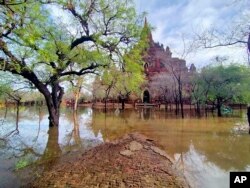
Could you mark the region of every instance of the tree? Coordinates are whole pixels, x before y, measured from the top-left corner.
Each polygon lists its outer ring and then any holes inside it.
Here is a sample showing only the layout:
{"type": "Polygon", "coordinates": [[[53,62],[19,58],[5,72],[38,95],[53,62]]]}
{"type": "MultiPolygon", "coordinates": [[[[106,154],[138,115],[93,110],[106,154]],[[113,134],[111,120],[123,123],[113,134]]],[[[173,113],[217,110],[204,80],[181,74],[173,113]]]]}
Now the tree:
{"type": "Polygon", "coordinates": [[[214,26],[208,29],[195,33],[196,34],[196,38],[197,46],[203,47],[206,48],[216,48],[220,47],[237,46],[247,49],[248,55],[248,62],[250,66],[249,51],[250,53],[250,23],[249,19],[250,13],[248,6],[249,7],[249,2],[244,0],[239,0],[237,1],[233,1],[233,3],[227,5],[231,6],[240,7],[241,11],[238,15],[239,16],[235,16],[229,23],[222,26],[220,25],[214,26]]]}
{"type": "MultiPolygon", "coordinates": [[[[250,13],[249,9],[246,8],[250,5],[248,5],[248,1],[242,0],[237,0],[232,3],[232,6],[236,6],[240,4],[241,7],[245,7],[245,11],[241,11],[241,13],[240,17],[235,20],[231,20],[229,27],[222,27],[225,29],[221,29],[221,24],[218,28],[214,27],[209,29],[210,30],[205,30],[199,33],[196,33],[196,37],[198,45],[202,47],[209,48],[223,47],[232,46],[238,46],[243,47],[247,49],[248,57],[248,63],[250,66],[250,60],[249,56],[250,52],[250,24],[249,19],[250,13]]],[[[247,113],[249,124],[250,127],[250,106],[248,106],[247,113]]]]}
{"type": "MultiPolygon", "coordinates": [[[[179,109],[178,107],[180,103],[180,105],[182,118],[184,118],[184,106],[183,108],[184,102],[184,94],[186,89],[187,82],[190,78],[189,77],[188,71],[185,65],[185,62],[184,64],[178,63],[180,64],[174,64],[171,62],[170,61],[167,65],[167,67],[174,82],[174,89],[173,87],[175,94],[176,112],[177,115],[179,109]]],[[[184,61],[183,59],[182,61],[184,61]]]]}
{"type": "MultiPolygon", "coordinates": [[[[133,66],[128,66],[120,68],[121,67],[113,67],[106,71],[104,73],[101,78],[101,83],[104,88],[105,92],[104,96],[105,102],[105,110],[106,108],[106,101],[109,96],[111,92],[118,97],[120,103],[121,101],[122,105],[122,111],[125,107],[125,100],[129,98],[129,97],[132,93],[136,95],[138,95],[141,91],[141,86],[145,81],[143,73],[142,75],[143,69],[142,63],[143,65],[142,57],[139,52],[134,56],[131,54],[134,52],[129,52],[130,56],[134,57],[132,61],[139,61],[133,66]]],[[[124,61],[130,60],[130,58],[126,58],[126,56],[123,57],[127,60],[124,61]]]]}
{"type": "Polygon", "coordinates": [[[204,78],[203,80],[202,74],[198,73],[197,73],[193,75],[190,84],[191,82],[190,88],[191,86],[191,97],[192,103],[194,103],[195,108],[196,112],[198,115],[199,117],[201,114],[201,106],[205,104],[206,104],[207,99],[207,95],[211,84],[210,80],[206,80],[209,78],[204,78]]]}
{"type": "Polygon", "coordinates": [[[119,74],[119,73],[115,67],[112,67],[108,70],[104,71],[104,72],[101,79],[101,84],[104,88],[103,87],[104,91],[104,98],[105,106],[104,109],[106,114],[107,106],[107,100],[112,90],[114,90],[115,85],[116,85],[119,74]]]}
{"type": "Polygon", "coordinates": [[[118,98],[122,105],[121,109],[124,110],[125,106],[125,100],[129,98],[129,97],[132,93],[138,95],[141,93],[141,89],[140,87],[144,82],[144,77],[139,74],[135,74],[131,72],[132,73],[125,73],[120,74],[117,82],[115,86],[115,90],[116,90],[118,94],[118,98]]]}
{"type": "Polygon", "coordinates": [[[41,92],[45,99],[49,113],[50,126],[57,126],[59,123],[60,105],[64,94],[64,89],[61,83],[65,81],[72,75],[79,76],[92,73],[96,73],[111,64],[120,63],[123,67],[135,65],[134,61],[126,61],[122,58],[126,51],[132,47],[138,37],[140,29],[134,7],[133,2],[126,0],[117,0],[113,1],[107,0],[93,0],[79,1],[75,0],[45,1],[46,0],[34,1],[29,0],[21,1],[3,1],[0,6],[0,18],[1,22],[0,29],[0,69],[14,74],[19,75],[28,80],[41,92]],[[54,8],[71,21],[65,25],[62,18],[57,18],[49,12],[54,12],[50,8],[54,8]]]}
{"type": "Polygon", "coordinates": [[[210,66],[204,67],[201,72],[201,79],[203,80],[198,83],[203,96],[206,103],[211,102],[216,104],[217,111],[218,117],[222,116],[222,105],[229,102],[238,102],[244,98],[245,98],[246,93],[249,93],[249,88],[248,90],[245,86],[248,79],[248,68],[244,66],[235,64],[232,64],[227,66],[222,65],[210,66]]]}
{"type": "Polygon", "coordinates": [[[134,45],[132,49],[127,50],[125,54],[121,57],[123,62],[126,64],[116,64],[119,66],[110,66],[109,69],[104,72],[101,78],[103,86],[106,86],[105,93],[105,111],[106,109],[106,100],[110,93],[111,89],[113,89],[115,94],[116,92],[119,100],[122,104],[122,111],[125,107],[125,100],[128,99],[131,94],[139,94],[141,91],[141,87],[144,82],[145,84],[145,79],[143,69],[143,65],[144,63],[143,58],[143,54],[148,44],[148,36],[146,32],[144,27],[140,35],[140,40],[134,45]]]}
{"type": "Polygon", "coordinates": [[[72,79],[70,80],[71,86],[71,88],[70,88],[73,93],[74,97],[74,105],[73,110],[76,111],[77,111],[78,103],[80,97],[81,91],[83,87],[84,77],[82,76],[80,77],[75,78],[77,79],[72,79]]]}
{"type": "Polygon", "coordinates": [[[0,100],[2,101],[6,99],[6,92],[12,91],[11,90],[11,86],[8,84],[6,82],[3,78],[2,76],[0,79],[0,100]]]}
{"type": "Polygon", "coordinates": [[[178,98],[178,96],[176,90],[175,83],[172,76],[170,74],[166,73],[158,74],[154,75],[149,83],[149,88],[151,92],[151,96],[154,98],[158,98],[158,100],[165,103],[165,109],[167,109],[167,105],[170,103],[175,102],[178,98]]]}
{"type": "Polygon", "coordinates": [[[96,76],[92,84],[92,99],[93,103],[96,103],[98,99],[103,99],[105,97],[105,93],[104,92],[106,89],[103,84],[100,76],[96,76]]]}

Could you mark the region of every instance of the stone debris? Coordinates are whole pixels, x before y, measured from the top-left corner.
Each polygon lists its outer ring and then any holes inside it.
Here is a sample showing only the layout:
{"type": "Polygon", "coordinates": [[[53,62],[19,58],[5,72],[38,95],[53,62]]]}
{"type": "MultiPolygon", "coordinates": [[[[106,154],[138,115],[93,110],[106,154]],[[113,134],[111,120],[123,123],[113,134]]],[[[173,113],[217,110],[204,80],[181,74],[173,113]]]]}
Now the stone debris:
{"type": "Polygon", "coordinates": [[[174,162],[174,160],[164,151],[157,147],[153,146],[149,147],[156,153],[166,158],[172,162],[173,164],[174,162]]]}
{"type": "Polygon", "coordinates": [[[138,151],[142,149],[143,148],[142,144],[141,144],[136,141],[132,141],[131,143],[130,141],[129,148],[131,151],[138,151]]]}
{"type": "Polygon", "coordinates": [[[127,150],[120,151],[120,154],[126,156],[130,156],[134,154],[132,151],[128,150],[127,150]]]}

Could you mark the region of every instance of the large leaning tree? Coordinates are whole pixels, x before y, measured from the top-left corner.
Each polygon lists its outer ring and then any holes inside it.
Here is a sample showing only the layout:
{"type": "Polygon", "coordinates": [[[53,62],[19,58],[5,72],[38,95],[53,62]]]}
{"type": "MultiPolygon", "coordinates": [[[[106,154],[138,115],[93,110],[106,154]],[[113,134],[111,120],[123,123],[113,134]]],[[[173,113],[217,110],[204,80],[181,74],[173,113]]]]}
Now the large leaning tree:
{"type": "Polygon", "coordinates": [[[92,73],[96,73],[108,68],[112,64],[122,64],[123,67],[132,66],[137,61],[124,61],[123,54],[127,53],[137,41],[141,30],[139,26],[140,19],[137,17],[133,2],[129,0],[39,0],[35,1],[31,0],[14,0],[12,1],[4,0],[0,2],[0,70],[10,72],[14,74],[19,75],[31,82],[42,94],[45,98],[49,113],[50,126],[55,126],[59,125],[60,104],[64,93],[62,82],[67,81],[73,75],[79,76],[92,73]]]}

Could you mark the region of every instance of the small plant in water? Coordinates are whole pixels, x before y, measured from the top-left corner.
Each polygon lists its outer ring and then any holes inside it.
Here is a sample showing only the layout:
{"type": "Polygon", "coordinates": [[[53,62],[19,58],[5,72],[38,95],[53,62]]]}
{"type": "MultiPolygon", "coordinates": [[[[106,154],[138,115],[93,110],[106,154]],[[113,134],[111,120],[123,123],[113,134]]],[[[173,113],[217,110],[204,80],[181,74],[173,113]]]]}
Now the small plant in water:
{"type": "Polygon", "coordinates": [[[16,163],[15,169],[17,170],[25,167],[30,163],[26,160],[24,159],[22,159],[20,160],[16,163]]]}

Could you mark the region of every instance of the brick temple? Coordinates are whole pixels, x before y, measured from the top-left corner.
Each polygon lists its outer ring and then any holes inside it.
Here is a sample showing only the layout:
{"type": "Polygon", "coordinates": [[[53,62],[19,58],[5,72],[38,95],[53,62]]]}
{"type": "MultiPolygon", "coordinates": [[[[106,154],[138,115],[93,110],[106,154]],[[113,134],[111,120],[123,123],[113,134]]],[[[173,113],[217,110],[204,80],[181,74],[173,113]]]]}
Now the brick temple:
{"type": "Polygon", "coordinates": [[[188,75],[192,74],[196,72],[196,68],[194,64],[191,64],[190,68],[187,67],[186,62],[184,59],[180,59],[176,57],[172,57],[172,54],[169,47],[164,48],[163,44],[161,44],[158,42],[154,42],[151,31],[150,27],[148,26],[147,19],[145,19],[144,27],[142,32],[146,33],[148,38],[148,42],[149,42],[146,52],[143,59],[145,63],[144,66],[145,73],[146,75],[146,79],[148,80],[148,84],[144,87],[142,95],[142,100],[144,103],[148,103],[153,102],[154,99],[150,96],[151,91],[149,89],[148,85],[154,76],[158,74],[171,74],[171,71],[175,70],[176,71],[181,71],[183,75],[184,74],[188,75]]]}

